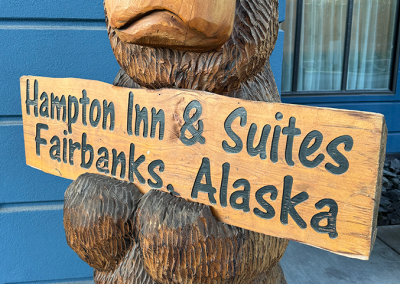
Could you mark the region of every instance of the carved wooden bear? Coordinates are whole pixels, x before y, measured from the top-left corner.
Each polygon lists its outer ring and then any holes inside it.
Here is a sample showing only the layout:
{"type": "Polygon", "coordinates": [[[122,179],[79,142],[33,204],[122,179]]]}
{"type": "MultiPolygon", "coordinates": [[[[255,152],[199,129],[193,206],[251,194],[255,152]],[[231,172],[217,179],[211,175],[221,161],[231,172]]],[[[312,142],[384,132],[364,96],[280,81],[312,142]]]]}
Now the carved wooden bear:
{"type": "MultiPolygon", "coordinates": [[[[65,193],[64,224],[68,245],[85,261],[94,268],[94,281],[98,283],[287,283],[279,262],[289,241],[224,224],[216,220],[208,206],[190,202],[165,192],[154,190],[142,194],[134,184],[94,174],[84,174],[71,184],[65,193]]],[[[280,100],[269,62],[278,34],[278,0],[105,0],[104,4],[109,37],[114,54],[121,67],[113,85],[135,88],[179,88],[208,91],[216,94],[252,100],[276,102],[280,100]]]]}

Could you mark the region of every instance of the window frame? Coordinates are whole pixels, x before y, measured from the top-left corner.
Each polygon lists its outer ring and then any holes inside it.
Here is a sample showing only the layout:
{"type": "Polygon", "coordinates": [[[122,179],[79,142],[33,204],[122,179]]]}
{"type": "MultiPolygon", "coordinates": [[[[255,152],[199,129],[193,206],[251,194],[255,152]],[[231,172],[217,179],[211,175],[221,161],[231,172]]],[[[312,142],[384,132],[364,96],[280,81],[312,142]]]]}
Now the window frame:
{"type": "Polygon", "coordinates": [[[298,82],[299,60],[300,51],[301,29],[303,10],[304,4],[303,0],[297,0],[296,20],[295,39],[293,66],[293,70],[291,91],[287,92],[282,91],[282,99],[290,99],[291,102],[299,103],[309,101],[305,98],[311,97],[313,102],[318,102],[316,100],[318,97],[325,98],[319,102],[325,102],[330,101],[329,97],[336,102],[338,102],[338,97],[342,97],[343,101],[360,101],[360,96],[362,96],[364,101],[367,95],[370,101],[395,100],[400,100],[400,91],[398,95],[395,91],[400,90],[400,72],[399,68],[400,46],[400,0],[399,0],[397,5],[394,32],[394,51],[390,69],[391,69],[391,76],[389,86],[389,90],[346,90],[347,85],[348,69],[350,50],[350,46],[352,23],[353,16],[354,0],[348,0],[348,5],[344,49],[343,68],[341,90],[325,91],[298,91],[297,88],[298,82]],[[386,100],[384,96],[388,96],[386,100]],[[348,95],[348,98],[343,97],[348,95]]]}

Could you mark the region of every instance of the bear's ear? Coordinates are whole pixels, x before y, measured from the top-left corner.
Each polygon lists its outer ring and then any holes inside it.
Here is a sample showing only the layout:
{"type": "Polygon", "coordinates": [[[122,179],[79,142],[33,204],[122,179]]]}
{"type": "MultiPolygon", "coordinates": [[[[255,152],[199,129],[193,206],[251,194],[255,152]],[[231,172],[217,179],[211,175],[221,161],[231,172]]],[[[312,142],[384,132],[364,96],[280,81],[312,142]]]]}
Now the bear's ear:
{"type": "Polygon", "coordinates": [[[205,51],[218,49],[230,38],[233,28],[235,16],[236,4],[236,0],[203,0],[199,1],[187,0],[150,0],[146,1],[134,0],[105,0],[104,3],[109,25],[117,34],[120,39],[124,42],[146,46],[196,51],[205,51]]]}
{"type": "Polygon", "coordinates": [[[68,245],[77,253],[79,257],[92,267],[100,271],[107,271],[114,270],[130,248],[135,244],[134,237],[134,230],[133,217],[139,200],[142,195],[136,186],[130,183],[99,175],[86,173],[78,177],[68,188],[65,193],[64,214],[64,226],[68,245]]]}

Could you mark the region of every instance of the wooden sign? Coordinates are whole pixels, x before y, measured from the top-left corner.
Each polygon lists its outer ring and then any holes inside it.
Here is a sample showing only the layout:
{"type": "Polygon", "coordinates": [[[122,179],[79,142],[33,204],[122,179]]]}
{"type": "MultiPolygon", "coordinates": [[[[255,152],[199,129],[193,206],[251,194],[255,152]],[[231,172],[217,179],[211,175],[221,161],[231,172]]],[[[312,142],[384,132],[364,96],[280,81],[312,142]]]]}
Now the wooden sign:
{"type": "Polygon", "coordinates": [[[73,180],[85,172],[98,173],[135,183],[143,193],[153,188],[166,191],[191,201],[210,205],[214,214],[220,221],[251,230],[304,243],[350,257],[368,260],[376,235],[376,222],[381,190],[382,170],[387,132],[384,117],[379,114],[284,104],[246,101],[198,91],[167,89],[153,91],[118,87],[99,82],[79,79],[58,79],[27,76],[20,79],[26,158],[27,164],[48,173],[73,180]]]}

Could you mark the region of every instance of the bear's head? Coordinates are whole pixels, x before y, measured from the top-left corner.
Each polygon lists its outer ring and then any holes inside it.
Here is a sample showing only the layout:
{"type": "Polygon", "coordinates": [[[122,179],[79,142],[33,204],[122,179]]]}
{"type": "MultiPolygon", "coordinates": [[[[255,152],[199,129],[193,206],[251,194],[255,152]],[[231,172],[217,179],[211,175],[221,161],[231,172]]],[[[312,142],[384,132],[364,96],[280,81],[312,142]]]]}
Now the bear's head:
{"type": "Polygon", "coordinates": [[[276,86],[269,65],[269,59],[276,42],[279,28],[278,21],[278,0],[105,0],[104,4],[109,37],[114,54],[119,64],[129,77],[140,86],[151,89],[168,88],[180,88],[206,91],[219,94],[252,99],[251,95],[243,96],[245,89],[263,89],[263,86],[251,86],[266,84],[267,98],[252,98],[258,100],[277,96],[276,86]]]}

